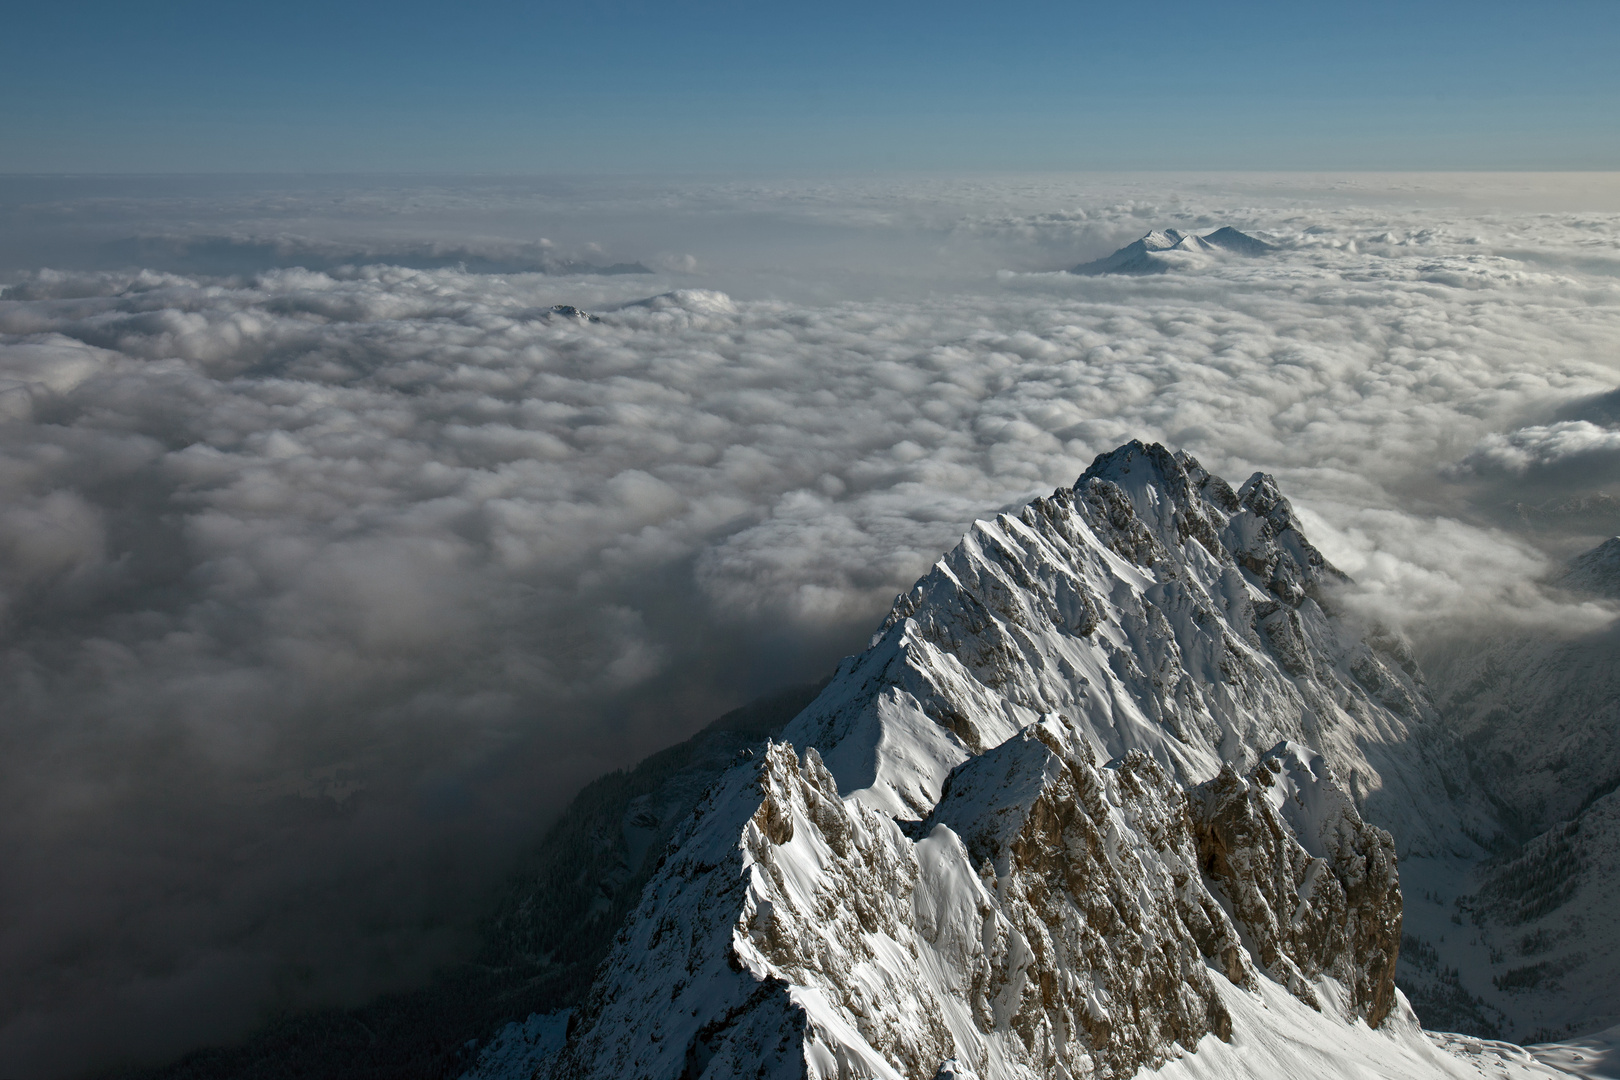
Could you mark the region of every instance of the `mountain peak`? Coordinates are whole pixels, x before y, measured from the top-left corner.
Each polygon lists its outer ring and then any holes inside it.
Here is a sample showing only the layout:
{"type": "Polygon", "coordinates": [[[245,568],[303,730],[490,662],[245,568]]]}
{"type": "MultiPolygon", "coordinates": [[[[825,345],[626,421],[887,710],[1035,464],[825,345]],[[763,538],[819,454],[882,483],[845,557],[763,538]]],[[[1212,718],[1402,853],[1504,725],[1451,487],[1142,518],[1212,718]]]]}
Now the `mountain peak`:
{"type": "Polygon", "coordinates": [[[1172,453],[1160,443],[1144,444],[1141,440],[1133,439],[1112,450],[1097,455],[1076,484],[1077,489],[1088,479],[1099,478],[1117,481],[1118,477],[1129,474],[1136,463],[1143,462],[1162,473],[1167,471],[1182,472],[1172,453]]]}
{"type": "Polygon", "coordinates": [[[1129,247],[1140,245],[1144,250],[1157,251],[1178,249],[1187,250],[1202,250],[1205,246],[1200,238],[1191,234],[1186,234],[1174,229],[1151,231],[1142,238],[1129,247]]]}
{"type": "Polygon", "coordinates": [[[1275,246],[1241,232],[1228,225],[1202,237],[1204,242],[1214,247],[1233,252],[1253,256],[1262,255],[1274,250],[1275,246]]]}
{"type": "Polygon", "coordinates": [[[1274,246],[1243,233],[1228,225],[1201,237],[1174,229],[1154,230],[1103,258],[1075,266],[1069,272],[1082,275],[1121,274],[1156,274],[1166,272],[1175,265],[1171,260],[1164,257],[1167,253],[1211,253],[1222,252],[1246,256],[1259,256],[1274,250],[1274,246]]]}
{"type": "Polygon", "coordinates": [[[1411,813],[1389,813],[1404,846],[1435,849],[1449,830],[1418,810],[1433,785],[1366,756],[1393,731],[1428,722],[1432,710],[1405,669],[1390,665],[1316,603],[1321,589],[1349,580],[1315,549],[1272,477],[1257,473],[1237,492],[1185,453],[1136,439],[1097,457],[1075,484],[1014,512],[979,522],[908,592],[898,597],[867,653],[847,659],[823,696],[790,724],[782,737],[819,748],[843,793],[894,817],[926,819],[950,770],[1051,714],[1064,715],[1105,760],[1142,749],[1184,782],[1202,781],[1229,759],[1248,765],[1281,740],[1292,740],[1324,751],[1348,783],[1379,803],[1410,805],[1411,813]],[[1384,715],[1389,728],[1357,737],[1364,716],[1384,715]]]}
{"type": "Polygon", "coordinates": [[[1400,1005],[1392,984],[1402,917],[1395,848],[1446,854],[1483,820],[1447,790],[1462,785],[1423,691],[1314,601],[1312,586],[1330,573],[1270,476],[1256,474],[1236,493],[1187,454],[1135,440],[1098,457],[1074,486],[974,525],[894,606],[866,652],[846,659],[821,694],[770,743],[721,774],[670,841],[544,1080],[605,1080],[614,1076],[939,1078],[1126,1077],[1203,1048],[1206,1035],[1239,1046],[1267,1040],[1296,1006],[1340,1035],[1378,1025],[1400,1005]],[[1394,838],[1362,814],[1400,830],[1394,838]]]}

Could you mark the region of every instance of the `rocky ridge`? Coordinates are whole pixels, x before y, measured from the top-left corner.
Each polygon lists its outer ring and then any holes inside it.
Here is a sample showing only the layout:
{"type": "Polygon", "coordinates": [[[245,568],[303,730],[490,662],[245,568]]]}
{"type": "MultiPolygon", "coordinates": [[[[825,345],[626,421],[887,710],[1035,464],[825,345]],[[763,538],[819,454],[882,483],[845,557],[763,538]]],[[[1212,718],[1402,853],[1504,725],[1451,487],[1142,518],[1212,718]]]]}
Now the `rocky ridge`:
{"type": "Polygon", "coordinates": [[[866,652],[846,660],[824,692],[762,751],[724,774],[673,838],[572,1025],[563,1054],[536,1074],[553,1077],[852,1076],[1125,1077],[1232,1034],[1233,1009],[1275,979],[1300,1001],[1350,1023],[1380,1024],[1399,1005],[1392,981],[1402,920],[1394,850],[1449,851],[1492,823],[1484,810],[1452,797],[1461,759],[1439,728],[1410,654],[1388,639],[1375,649],[1323,604],[1342,577],[1307,540],[1273,481],[1258,473],[1236,491],[1185,455],[1134,442],[1099,458],[1075,486],[975,528],[896,605],[866,652]],[[1401,830],[1395,839],[1362,817],[1376,811],[1401,830]]]}
{"type": "Polygon", "coordinates": [[[800,761],[787,744],[771,743],[757,761],[728,773],[692,819],[606,963],[550,1076],[813,1076],[930,1077],[947,1061],[983,1077],[1127,1076],[1196,1048],[1204,1035],[1230,1039],[1234,1021],[1213,980],[1256,991],[1259,977],[1244,941],[1262,941],[1263,967],[1314,1009],[1323,1007],[1310,979],[1340,975],[1352,1017],[1377,1025],[1394,1005],[1393,972],[1401,916],[1392,842],[1343,801],[1335,828],[1348,828],[1365,849],[1341,843],[1330,860],[1310,856],[1262,792],[1274,785],[1269,759],[1248,782],[1226,774],[1190,796],[1140,751],[1106,766],[1076,754],[1074,734],[1047,720],[953,772],[949,791],[914,843],[892,818],[837,795],[836,783],[812,747],[800,761]],[[1233,849],[1232,779],[1248,813],[1236,815],[1276,846],[1233,849]]]}

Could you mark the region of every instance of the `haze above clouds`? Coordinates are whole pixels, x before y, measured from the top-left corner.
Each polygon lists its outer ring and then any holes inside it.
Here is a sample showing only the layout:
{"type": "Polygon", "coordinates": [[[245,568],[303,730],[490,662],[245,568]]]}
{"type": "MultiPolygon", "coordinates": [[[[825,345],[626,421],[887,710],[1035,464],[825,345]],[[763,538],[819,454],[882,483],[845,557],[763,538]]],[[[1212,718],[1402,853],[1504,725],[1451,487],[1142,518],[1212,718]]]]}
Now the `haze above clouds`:
{"type": "Polygon", "coordinates": [[[0,1059],[41,1077],[239,1035],[271,1011],[404,986],[471,947],[474,918],[521,848],[585,780],[673,741],[751,695],[825,674],[972,520],[1074,480],[1095,454],[1133,437],[1182,446],[1230,480],[1273,471],[1328,555],[1359,581],[1344,602],[1427,643],[1505,621],[1595,627],[1612,613],[1562,601],[1533,582],[1598,533],[1521,511],[1555,497],[1620,493],[1620,183],[1588,176],[999,177],[732,183],[439,180],[0,181],[0,417],[0,866],[0,1059]],[[1223,224],[1281,246],[1265,259],[1214,258],[1156,278],[1082,278],[1058,272],[1160,227],[1204,231],[1223,224]],[[522,271],[641,261],[654,273],[610,276],[522,271]],[[600,315],[594,323],[551,310],[562,303],[600,315]]]}

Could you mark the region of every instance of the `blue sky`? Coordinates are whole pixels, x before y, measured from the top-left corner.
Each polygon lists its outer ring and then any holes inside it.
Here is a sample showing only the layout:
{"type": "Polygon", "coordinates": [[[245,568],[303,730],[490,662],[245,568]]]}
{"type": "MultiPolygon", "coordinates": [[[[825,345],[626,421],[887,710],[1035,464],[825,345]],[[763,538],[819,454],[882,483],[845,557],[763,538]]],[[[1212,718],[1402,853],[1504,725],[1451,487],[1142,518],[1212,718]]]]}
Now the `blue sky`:
{"type": "Polygon", "coordinates": [[[1620,3],[1186,4],[735,3],[444,3],[292,0],[282,3],[69,3],[10,5],[0,46],[0,171],[800,172],[926,169],[1586,169],[1620,167],[1620,3]]]}

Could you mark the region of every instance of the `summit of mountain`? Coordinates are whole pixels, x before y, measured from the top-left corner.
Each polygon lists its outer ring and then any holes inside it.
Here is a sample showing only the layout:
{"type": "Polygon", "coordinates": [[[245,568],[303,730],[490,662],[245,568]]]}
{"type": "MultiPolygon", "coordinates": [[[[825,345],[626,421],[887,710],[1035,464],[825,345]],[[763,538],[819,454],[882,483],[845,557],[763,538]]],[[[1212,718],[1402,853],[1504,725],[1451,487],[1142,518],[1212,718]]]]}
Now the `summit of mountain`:
{"type": "Polygon", "coordinates": [[[1141,275],[1165,273],[1177,266],[1174,256],[1178,254],[1203,254],[1226,253],[1252,257],[1263,255],[1275,250],[1274,246],[1226,225],[1202,237],[1174,229],[1154,230],[1107,256],[1075,266],[1069,272],[1080,275],[1129,274],[1141,275]]]}
{"type": "Polygon", "coordinates": [[[1316,1032],[1386,1031],[1369,1053],[1415,1055],[1428,1064],[1401,1075],[1449,1075],[1456,1059],[1434,1056],[1393,984],[1402,920],[1396,852],[1469,859],[1495,826],[1488,807],[1468,796],[1461,753],[1441,728],[1410,654],[1383,634],[1371,645],[1331,601],[1346,579],[1310,542],[1274,479],[1258,472],[1235,489],[1184,453],[1134,441],[1098,457],[1074,486],[979,523],[893,606],[864,653],[847,658],[820,694],[779,735],[726,768],[664,845],[645,887],[556,1051],[535,1062],[538,1077],[760,1077],[1125,1076],[1219,1046],[1277,1045],[1316,1032]]]}

